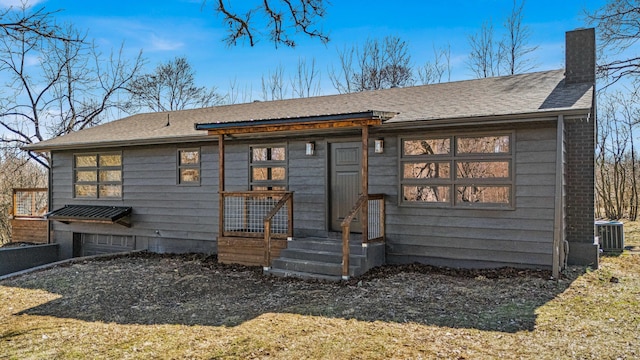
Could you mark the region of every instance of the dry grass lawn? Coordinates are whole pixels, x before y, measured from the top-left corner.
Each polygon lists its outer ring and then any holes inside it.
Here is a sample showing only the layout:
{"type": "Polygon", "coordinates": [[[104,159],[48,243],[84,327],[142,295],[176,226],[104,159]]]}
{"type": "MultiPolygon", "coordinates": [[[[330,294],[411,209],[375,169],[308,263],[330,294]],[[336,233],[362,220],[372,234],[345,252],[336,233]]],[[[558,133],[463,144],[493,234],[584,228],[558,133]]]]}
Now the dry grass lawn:
{"type": "MultiPolygon", "coordinates": [[[[261,276],[259,269],[222,266],[207,258],[145,255],[79,263],[0,281],[0,359],[251,359],[271,358],[286,359],[564,359],[640,359],[640,254],[625,251],[622,255],[602,257],[600,269],[569,268],[560,281],[548,279],[548,272],[507,270],[478,272],[445,271],[419,266],[383,269],[347,284],[338,284],[277,279],[261,276]]],[[[640,234],[633,224],[625,224],[628,244],[640,234]]]]}

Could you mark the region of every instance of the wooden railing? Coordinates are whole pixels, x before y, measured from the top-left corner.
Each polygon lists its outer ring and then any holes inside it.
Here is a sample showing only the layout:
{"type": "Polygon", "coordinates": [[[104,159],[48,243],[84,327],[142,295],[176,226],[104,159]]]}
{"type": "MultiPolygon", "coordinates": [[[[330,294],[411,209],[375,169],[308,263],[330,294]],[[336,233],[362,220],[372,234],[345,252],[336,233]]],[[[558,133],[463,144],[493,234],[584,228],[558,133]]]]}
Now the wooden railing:
{"type": "MultiPolygon", "coordinates": [[[[286,204],[288,204],[287,209],[287,230],[286,234],[288,238],[293,236],[293,193],[290,192],[285,194],[264,219],[264,245],[265,249],[264,256],[264,267],[268,269],[271,265],[271,239],[274,234],[272,230],[272,224],[277,216],[286,204]]],[[[280,228],[281,232],[284,229],[280,228]]]]}
{"type": "Polygon", "coordinates": [[[45,188],[15,188],[13,191],[13,204],[10,215],[15,218],[42,218],[48,210],[48,190],[45,188]]]}
{"type": "Polygon", "coordinates": [[[264,239],[262,247],[264,251],[263,267],[269,267],[271,263],[272,239],[287,239],[293,237],[293,192],[275,191],[248,191],[246,192],[221,192],[221,196],[220,227],[220,236],[234,238],[240,241],[255,239],[264,239]]]}
{"type": "MultiPolygon", "coordinates": [[[[264,225],[265,217],[270,214],[283,197],[292,193],[281,191],[249,191],[245,192],[222,192],[220,195],[222,199],[221,203],[223,207],[220,212],[221,235],[226,236],[255,237],[263,238],[265,232],[264,225]]],[[[293,227],[293,205],[290,197],[288,211],[282,211],[282,207],[272,218],[272,223],[271,230],[276,238],[279,236],[285,238],[292,235],[293,227]]]]}
{"type": "Polygon", "coordinates": [[[371,242],[384,242],[385,236],[385,231],[384,227],[385,219],[384,198],[384,194],[370,194],[368,195],[361,195],[352,209],[344,219],[341,224],[342,230],[342,278],[347,279],[349,275],[349,260],[350,250],[349,246],[350,234],[350,226],[357,213],[361,211],[362,233],[362,243],[364,247],[371,242]]]}

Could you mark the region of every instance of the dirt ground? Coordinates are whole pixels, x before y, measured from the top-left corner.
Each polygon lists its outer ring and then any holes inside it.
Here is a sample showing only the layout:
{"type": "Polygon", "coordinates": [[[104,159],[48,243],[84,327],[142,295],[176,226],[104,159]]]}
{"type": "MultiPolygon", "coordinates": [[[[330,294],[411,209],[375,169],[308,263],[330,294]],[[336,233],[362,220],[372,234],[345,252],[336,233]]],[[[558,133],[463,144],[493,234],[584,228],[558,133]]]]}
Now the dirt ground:
{"type": "Polygon", "coordinates": [[[494,270],[460,270],[437,268],[422,265],[390,266],[375,269],[364,276],[345,283],[330,283],[277,278],[262,275],[261,268],[223,265],[217,263],[216,258],[199,255],[166,256],[145,253],[99,261],[89,261],[47,270],[46,278],[36,273],[3,282],[3,285],[45,290],[62,296],[45,305],[27,310],[26,314],[74,318],[87,321],[114,322],[123,324],[174,324],[220,326],[234,326],[266,313],[291,313],[372,321],[408,322],[511,332],[534,328],[535,322],[534,309],[548,301],[566,288],[572,279],[581,273],[582,269],[569,270],[566,277],[558,282],[550,280],[550,272],[507,268],[494,270]]]}

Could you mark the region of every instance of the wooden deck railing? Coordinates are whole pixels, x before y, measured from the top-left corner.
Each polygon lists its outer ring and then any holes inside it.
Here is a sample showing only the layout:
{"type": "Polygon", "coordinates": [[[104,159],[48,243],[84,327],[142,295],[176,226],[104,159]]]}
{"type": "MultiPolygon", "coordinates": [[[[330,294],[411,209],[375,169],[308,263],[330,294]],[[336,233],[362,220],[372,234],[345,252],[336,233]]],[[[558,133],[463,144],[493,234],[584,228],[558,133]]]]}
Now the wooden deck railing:
{"type": "Polygon", "coordinates": [[[220,212],[221,236],[235,238],[242,242],[242,238],[249,239],[264,239],[263,249],[264,253],[263,266],[269,267],[271,262],[271,245],[272,239],[285,239],[293,237],[293,192],[275,191],[248,191],[246,192],[222,192],[220,195],[222,199],[221,203],[223,208],[220,212]]]}
{"type": "Polygon", "coordinates": [[[359,211],[361,212],[362,226],[362,240],[363,246],[371,242],[384,242],[385,238],[385,231],[384,227],[385,221],[384,194],[370,194],[368,195],[361,195],[360,197],[350,212],[341,223],[342,231],[342,277],[347,280],[349,273],[349,256],[350,250],[349,246],[350,234],[350,229],[351,223],[359,211]]]}
{"type": "MultiPolygon", "coordinates": [[[[224,208],[220,211],[222,228],[221,231],[223,236],[258,237],[262,238],[264,234],[264,222],[265,218],[278,204],[282,198],[291,193],[282,191],[248,191],[246,192],[222,192],[220,195],[223,199],[222,203],[224,208]]],[[[293,211],[293,206],[290,196],[289,200],[288,212],[281,209],[273,215],[271,230],[276,237],[280,236],[285,238],[291,234],[293,230],[293,217],[291,216],[293,211]]]]}
{"type": "Polygon", "coordinates": [[[15,188],[13,191],[13,204],[10,215],[15,218],[42,218],[48,210],[48,190],[45,188],[15,188]]]}
{"type": "Polygon", "coordinates": [[[50,238],[48,221],[43,217],[48,211],[48,189],[44,188],[15,188],[13,191],[13,202],[10,211],[10,224],[11,232],[10,241],[18,243],[47,243],[50,238]]]}
{"type": "MultiPolygon", "coordinates": [[[[286,230],[287,237],[293,237],[293,193],[290,192],[285,194],[264,219],[264,238],[265,242],[264,245],[265,249],[264,256],[264,267],[268,269],[271,265],[271,240],[274,234],[276,234],[272,229],[274,221],[285,205],[288,204],[286,209],[288,214],[287,218],[288,222],[286,230]]],[[[277,230],[284,231],[283,226],[275,229],[277,230]]]]}

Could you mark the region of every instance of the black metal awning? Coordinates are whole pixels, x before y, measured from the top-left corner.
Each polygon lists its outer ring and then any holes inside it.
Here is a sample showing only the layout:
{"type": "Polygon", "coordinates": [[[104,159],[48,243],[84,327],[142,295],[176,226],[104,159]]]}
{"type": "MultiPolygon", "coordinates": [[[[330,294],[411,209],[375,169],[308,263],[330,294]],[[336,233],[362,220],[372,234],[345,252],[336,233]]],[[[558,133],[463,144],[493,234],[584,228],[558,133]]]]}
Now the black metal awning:
{"type": "Polygon", "coordinates": [[[76,222],[103,223],[115,223],[129,227],[130,225],[129,217],[132,211],[131,207],[108,206],[86,205],[65,205],[64,207],[57,209],[45,214],[45,218],[58,221],[65,223],[76,222]]]}

